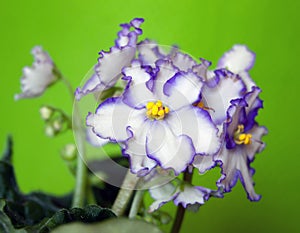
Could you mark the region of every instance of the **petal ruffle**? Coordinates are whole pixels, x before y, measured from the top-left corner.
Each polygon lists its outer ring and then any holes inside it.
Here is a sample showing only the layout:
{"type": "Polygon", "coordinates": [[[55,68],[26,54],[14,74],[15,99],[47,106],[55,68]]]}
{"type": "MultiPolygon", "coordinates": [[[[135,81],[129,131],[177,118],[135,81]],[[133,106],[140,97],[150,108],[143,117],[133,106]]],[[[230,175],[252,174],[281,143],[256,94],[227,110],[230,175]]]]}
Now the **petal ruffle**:
{"type": "Polygon", "coordinates": [[[187,105],[191,105],[199,99],[200,94],[203,83],[199,77],[195,73],[191,72],[178,72],[170,79],[165,83],[163,89],[165,96],[161,99],[168,105],[171,110],[176,110],[187,105]]]}
{"type": "Polygon", "coordinates": [[[147,155],[151,158],[157,161],[160,166],[165,169],[173,169],[176,175],[185,170],[189,164],[191,164],[195,154],[195,150],[193,146],[193,143],[190,138],[184,135],[176,136],[171,130],[168,125],[164,122],[154,121],[147,136],[147,140],[146,145],[147,155]]]}
{"type": "Polygon", "coordinates": [[[173,55],[177,50],[177,48],[173,46],[170,50],[170,47],[158,45],[155,41],[150,40],[146,39],[137,45],[138,55],[139,60],[141,60],[143,65],[149,65],[154,67],[157,60],[162,59],[164,59],[173,55]],[[171,51],[167,52],[165,50],[165,48],[171,51]]]}
{"type": "Polygon", "coordinates": [[[175,67],[173,65],[171,61],[167,60],[158,60],[156,63],[156,67],[158,70],[154,79],[153,80],[153,89],[152,87],[153,92],[157,98],[158,99],[162,100],[165,97],[164,92],[164,86],[168,80],[172,78],[179,70],[175,67]]]}
{"type": "Polygon", "coordinates": [[[104,139],[108,139],[112,141],[116,141],[121,142],[127,140],[131,137],[135,130],[135,129],[139,127],[145,119],[145,113],[141,110],[137,110],[130,107],[122,102],[121,98],[110,98],[100,104],[95,114],[89,113],[87,117],[87,125],[92,127],[94,132],[99,136],[104,139]]]}
{"type": "Polygon", "coordinates": [[[98,63],[95,67],[95,72],[98,76],[100,80],[100,81],[104,86],[109,87],[113,86],[118,79],[120,78],[122,69],[124,67],[130,65],[131,61],[134,59],[135,55],[135,51],[136,51],[134,47],[124,47],[120,49],[113,46],[109,52],[103,52],[105,51],[100,52],[100,56],[98,59],[98,63]]]}
{"type": "Polygon", "coordinates": [[[238,76],[231,73],[225,70],[218,70],[214,72],[216,76],[214,79],[214,85],[208,86],[210,85],[204,85],[202,92],[202,100],[204,104],[209,110],[211,116],[215,124],[220,124],[226,120],[227,116],[227,110],[231,104],[231,100],[235,99],[242,98],[246,87],[243,82],[238,76]]]}
{"type": "Polygon", "coordinates": [[[197,154],[212,154],[216,153],[219,149],[221,143],[219,137],[217,136],[218,130],[212,121],[209,115],[206,111],[202,109],[191,105],[180,109],[173,113],[168,115],[166,119],[170,127],[176,135],[186,135],[191,138],[197,154]]]}
{"type": "Polygon", "coordinates": [[[142,29],[141,31],[140,26],[144,21],[144,19],[140,18],[136,18],[132,20],[127,24],[121,24],[122,30],[118,32],[118,37],[115,41],[115,43],[116,47],[121,48],[126,46],[130,46],[135,47],[137,42],[138,35],[141,35],[142,33],[142,29]]]}
{"type": "Polygon", "coordinates": [[[252,86],[256,86],[254,82],[252,80],[248,72],[253,66],[255,61],[255,53],[251,51],[244,45],[234,45],[232,49],[225,53],[221,58],[218,63],[218,68],[225,68],[239,75],[245,83],[248,91],[250,91],[252,87],[252,86]]]}
{"type": "Polygon", "coordinates": [[[232,49],[225,53],[221,58],[218,63],[218,68],[226,68],[235,73],[239,73],[243,71],[248,71],[253,67],[255,60],[255,53],[251,51],[244,45],[234,45],[232,49]]]}
{"type": "Polygon", "coordinates": [[[23,70],[23,75],[21,79],[21,85],[22,93],[15,95],[15,100],[26,98],[33,98],[42,95],[46,88],[57,80],[58,76],[54,73],[55,69],[55,66],[53,62],[48,53],[43,50],[41,46],[35,46],[31,52],[34,58],[34,62],[32,67],[25,67],[23,70]]]}
{"type": "Polygon", "coordinates": [[[153,199],[155,200],[151,205],[149,208],[149,212],[153,212],[158,209],[163,205],[173,200],[178,194],[176,186],[171,183],[167,183],[167,184],[161,186],[157,188],[149,189],[150,194],[153,199]]]}
{"type": "Polygon", "coordinates": [[[147,71],[147,67],[141,67],[141,65],[138,61],[134,61],[131,67],[128,67],[123,70],[124,78],[122,79],[128,80],[128,83],[124,92],[123,97],[124,95],[124,99],[123,101],[127,104],[135,108],[141,108],[145,106],[149,101],[154,101],[155,99],[152,92],[150,90],[149,86],[147,86],[148,82],[149,81],[153,78],[151,73],[147,71]]]}
{"type": "Polygon", "coordinates": [[[197,66],[197,62],[189,55],[188,54],[177,51],[174,55],[169,56],[171,61],[172,61],[173,65],[179,69],[180,70],[186,72],[190,71],[196,64],[197,66]]]}
{"type": "Polygon", "coordinates": [[[213,160],[213,156],[211,155],[205,155],[207,156],[200,155],[196,155],[193,162],[193,166],[198,169],[199,173],[203,174],[207,171],[211,169],[216,166],[216,162],[213,160]]]}
{"type": "Polygon", "coordinates": [[[187,185],[184,185],[184,190],[182,191],[175,197],[174,202],[177,207],[180,203],[184,208],[187,208],[189,204],[190,205],[198,204],[203,205],[208,198],[209,196],[210,191],[209,189],[205,189],[201,187],[189,185],[185,184],[187,185]]]}
{"type": "Polygon", "coordinates": [[[86,138],[87,142],[88,142],[95,147],[101,147],[109,142],[109,140],[105,139],[102,138],[96,135],[93,131],[91,127],[87,127],[86,130],[86,138]]]}
{"type": "Polygon", "coordinates": [[[148,133],[151,126],[151,124],[149,120],[145,120],[135,132],[130,139],[126,141],[125,146],[125,147],[122,152],[125,156],[129,157],[130,162],[130,166],[131,172],[139,175],[140,176],[144,176],[150,172],[157,164],[158,163],[154,160],[153,160],[146,156],[147,152],[146,151],[146,137],[148,133]]]}
{"type": "Polygon", "coordinates": [[[261,196],[255,193],[253,179],[252,181],[253,169],[250,168],[246,150],[241,149],[244,147],[237,147],[233,149],[229,150],[224,147],[222,151],[217,155],[215,159],[221,162],[222,173],[223,175],[217,183],[219,187],[223,187],[225,192],[230,192],[235,185],[238,179],[240,179],[247,193],[248,198],[252,201],[256,201],[260,200],[261,196]]]}
{"type": "Polygon", "coordinates": [[[90,93],[94,93],[101,92],[105,89],[105,86],[101,84],[101,83],[98,76],[94,73],[90,79],[86,82],[82,88],[78,87],[77,89],[76,87],[75,96],[76,100],[79,100],[84,96],[90,93]]]}
{"type": "Polygon", "coordinates": [[[142,34],[142,30],[140,29],[140,25],[144,20],[140,18],[135,18],[128,24],[121,24],[122,30],[118,32],[118,37],[115,42],[115,46],[111,47],[108,52],[103,51],[99,52],[99,56],[98,61],[94,68],[95,72],[92,76],[83,87],[83,89],[77,88],[75,94],[77,101],[83,96],[92,93],[105,90],[113,86],[121,76],[122,69],[127,66],[129,66],[131,62],[135,57],[137,40],[138,36],[142,34]]]}

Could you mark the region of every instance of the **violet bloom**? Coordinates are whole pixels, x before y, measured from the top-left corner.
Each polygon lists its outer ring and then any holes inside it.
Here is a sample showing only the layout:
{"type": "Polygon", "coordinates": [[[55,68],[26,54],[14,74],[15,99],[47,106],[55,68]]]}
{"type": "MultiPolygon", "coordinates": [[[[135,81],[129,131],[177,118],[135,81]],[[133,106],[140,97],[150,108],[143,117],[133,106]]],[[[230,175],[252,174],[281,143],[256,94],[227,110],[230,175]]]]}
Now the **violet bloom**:
{"type": "Polygon", "coordinates": [[[16,100],[27,98],[32,98],[37,97],[43,94],[47,87],[54,83],[58,78],[59,74],[55,67],[53,62],[48,53],[43,50],[41,46],[36,46],[31,51],[34,58],[34,62],[31,67],[25,67],[23,70],[23,75],[21,79],[21,85],[22,93],[14,95],[16,100]]]}
{"type": "Polygon", "coordinates": [[[240,179],[247,193],[248,198],[252,201],[257,201],[260,199],[260,195],[255,194],[252,177],[254,173],[254,169],[250,167],[250,163],[254,161],[255,154],[260,152],[264,149],[265,145],[261,140],[262,136],[266,134],[267,132],[266,128],[258,125],[255,120],[257,114],[259,109],[262,108],[262,101],[257,97],[261,90],[257,87],[253,87],[251,92],[249,92],[241,99],[233,100],[232,104],[228,110],[228,121],[225,125],[224,133],[226,142],[223,146],[219,153],[215,156],[215,160],[221,163],[222,173],[223,175],[218,182],[218,185],[223,188],[225,192],[229,192],[236,183],[238,179],[240,179]]]}
{"type": "Polygon", "coordinates": [[[121,76],[121,71],[123,67],[130,65],[131,61],[135,58],[136,51],[136,47],[138,36],[142,34],[140,27],[144,20],[140,18],[135,18],[128,24],[121,24],[122,30],[118,32],[118,37],[115,42],[115,45],[107,52],[103,51],[99,52],[98,63],[94,67],[94,72],[91,78],[86,82],[82,88],[77,88],[75,94],[76,99],[79,100],[84,96],[90,93],[100,93],[104,90],[111,88],[118,81],[121,76]]]}
{"type": "Polygon", "coordinates": [[[140,175],[145,174],[158,165],[165,169],[173,169],[176,175],[185,170],[189,164],[191,164],[196,154],[200,154],[204,155],[216,153],[220,147],[220,141],[217,135],[217,129],[211,120],[210,115],[204,110],[193,105],[199,98],[203,84],[200,78],[193,72],[185,72],[178,69],[169,60],[160,60],[156,62],[155,67],[143,66],[137,61],[123,70],[124,79],[128,80],[128,84],[122,96],[108,99],[100,104],[95,114],[89,113],[87,119],[87,123],[99,137],[120,143],[123,148],[123,154],[129,157],[131,171],[140,175]]]}

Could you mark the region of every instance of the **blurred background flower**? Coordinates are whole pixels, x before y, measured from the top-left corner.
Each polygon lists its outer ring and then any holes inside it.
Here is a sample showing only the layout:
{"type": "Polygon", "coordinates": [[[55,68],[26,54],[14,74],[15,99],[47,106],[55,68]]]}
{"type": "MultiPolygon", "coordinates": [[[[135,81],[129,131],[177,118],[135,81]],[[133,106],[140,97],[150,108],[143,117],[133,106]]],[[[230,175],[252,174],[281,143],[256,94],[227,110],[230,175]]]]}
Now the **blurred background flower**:
{"type": "MultiPolygon", "coordinates": [[[[56,84],[40,98],[29,101],[22,100],[14,102],[14,93],[20,93],[20,79],[24,65],[32,64],[31,48],[35,45],[42,45],[74,87],[78,86],[89,69],[96,63],[100,49],[111,47],[111,41],[115,39],[120,22],[126,22],[135,17],[145,17],[143,28],[149,37],[156,39],[159,44],[168,44],[176,43],[183,50],[197,58],[202,57],[214,62],[212,68],[216,66],[219,58],[235,44],[245,44],[256,53],[256,63],[250,74],[263,91],[260,96],[264,101],[264,109],[259,112],[258,121],[269,128],[269,135],[263,139],[267,144],[266,150],[258,155],[254,163],[257,172],[254,176],[256,191],[263,196],[259,203],[250,203],[246,198],[242,185],[238,184],[224,199],[213,199],[197,213],[187,213],[181,232],[190,232],[201,227],[201,231],[218,232],[295,232],[298,227],[297,220],[300,200],[297,188],[297,168],[300,158],[296,145],[297,129],[293,120],[300,117],[296,102],[296,89],[300,83],[295,70],[298,57],[298,11],[300,3],[294,0],[278,1],[265,0],[241,1],[236,0],[200,1],[193,0],[181,1],[146,1],[126,0],[107,1],[101,0],[73,1],[69,0],[45,2],[31,0],[22,2],[4,1],[0,2],[1,37],[0,41],[2,77],[0,86],[1,106],[0,142],[4,145],[7,133],[11,133],[15,143],[15,151],[14,160],[17,176],[21,189],[25,192],[32,190],[42,190],[58,194],[65,193],[73,188],[73,179],[60,158],[60,148],[74,139],[70,132],[49,140],[44,134],[44,122],[40,119],[39,110],[45,102],[70,112],[72,107],[70,98],[62,99],[62,94],[56,94],[67,91],[61,82],[56,84]]],[[[204,179],[200,176],[199,181],[203,185],[209,187],[211,181],[219,177],[219,170],[207,174],[204,179]],[[207,181],[206,176],[212,176],[207,181]]],[[[175,209],[173,205],[166,204],[163,209],[175,209]]]]}

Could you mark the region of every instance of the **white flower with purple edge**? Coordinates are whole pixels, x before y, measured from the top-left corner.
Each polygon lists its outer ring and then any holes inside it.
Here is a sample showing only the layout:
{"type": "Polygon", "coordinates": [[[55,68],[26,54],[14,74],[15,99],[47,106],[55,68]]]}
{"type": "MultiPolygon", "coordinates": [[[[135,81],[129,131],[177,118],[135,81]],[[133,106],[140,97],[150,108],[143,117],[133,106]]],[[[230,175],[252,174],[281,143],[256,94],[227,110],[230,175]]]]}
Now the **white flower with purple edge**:
{"type": "Polygon", "coordinates": [[[224,68],[225,68],[238,75],[239,75],[245,84],[247,88],[247,91],[251,91],[251,88],[256,85],[251,78],[249,74],[249,70],[253,67],[255,60],[256,56],[255,53],[248,49],[248,47],[244,45],[240,45],[238,44],[233,46],[231,50],[227,51],[220,59],[217,66],[217,69],[224,68]]]}
{"type": "MultiPolygon", "coordinates": [[[[149,212],[153,212],[157,210],[167,203],[173,201],[176,206],[181,205],[185,208],[195,211],[208,200],[213,192],[209,189],[199,186],[194,186],[188,183],[182,184],[179,181],[177,184],[169,183],[163,185],[159,187],[153,188],[149,190],[151,196],[155,201],[151,204],[149,208],[149,212]]],[[[215,197],[221,197],[218,193],[215,197]]]]}
{"type": "Polygon", "coordinates": [[[120,75],[122,68],[130,64],[135,57],[137,40],[138,36],[142,34],[140,27],[144,20],[140,18],[135,18],[127,24],[121,24],[122,30],[118,32],[118,37],[115,41],[115,45],[107,52],[103,51],[99,52],[98,63],[94,67],[94,72],[91,78],[84,84],[82,88],[77,88],[75,92],[75,96],[78,101],[84,96],[91,93],[99,93],[112,87],[120,79],[120,75]]]}
{"type": "Polygon", "coordinates": [[[128,84],[122,96],[118,98],[111,98],[100,104],[95,114],[89,113],[87,120],[87,125],[91,126],[96,134],[102,138],[121,143],[123,147],[123,154],[129,157],[131,164],[131,170],[133,173],[144,174],[148,172],[158,164],[165,169],[173,169],[177,175],[186,169],[189,164],[191,164],[196,154],[213,154],[217,152],[220,146],[220,142],[217,136],[217,130],[208,113],[202,109],[193,106],[192,104],[199,99],[200,92],[203,84],[200,78],[194,72],[184,72],[173,66],[171,62],[166,60],[158,60],[154,68],[141,66],[138,61],[134,61],[134,66],[123,69],[124,79],[128,79],[128,84]]]}
{"type": "Polygon", "coordinates": [[[37,97],[43,94],[47,87],[54,83],[58,78],[58,72],[56,69],[55,65],[50,57],[47,52],[44,51],[41,46],[37,46],[33,48],[31,52],[34,58],[34,62],[31,67],[25,67],[23,70],[23,75],[21,79],[21,85],[22,93],[14,95],[16,100],[27,98],[32,98],[37,97]]]}
{"type": "Polygon", "coordinates": [[[243,99],[237,99],[232,101],[232,104],[228,110],[228,122],[226,122],[224,127],[225,143],[219,153],[215,157],[215,161],[220,162],[223,176],[217,181],[218,186],[224,188],[224,192],[229,192],[236,183],[238,179],[240,179],[247,193],[248,198],[252,201],[256,201],[260,200],[261,196],[255,193],[252,177],[254,173],[254,169],[250,167],[250,163],[253,162],[255,154],[260,152],[264,149],[265,145],[261,140],[262,136],[267,133],[267,128],[260,126],[255,122],[255,118],[260,108],[262,108],[262,101],[257,97],[261,90],[257,87],[252,87],[252,91],[246,94],[243,99]]]}

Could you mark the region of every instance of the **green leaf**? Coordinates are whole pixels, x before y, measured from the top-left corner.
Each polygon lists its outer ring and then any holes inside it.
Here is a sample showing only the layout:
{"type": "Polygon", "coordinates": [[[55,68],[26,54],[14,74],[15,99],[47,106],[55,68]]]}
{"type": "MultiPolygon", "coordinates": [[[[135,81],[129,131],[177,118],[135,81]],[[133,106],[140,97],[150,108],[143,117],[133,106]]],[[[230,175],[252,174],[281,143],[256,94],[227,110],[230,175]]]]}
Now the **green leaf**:
{"type": "Polygon", "coordinates": [[[116,219],[112,219],[101,222],[101,223],[85,225],[86,224],[75,223],[69,224],[59,227],[52,232],[54,233],[93,233],[97,232],[106,233],[133,233],[131,232],[138,233],[163,233],[160,229],[155,226],[144,221],[123,218],[120,218],[116,219]]]}
{"type": "MultiPolygon", "coordinates": [[[[115,217],[114,213],[111,210],[95,205],[88,206],[83,209],[77,208],[69,209],[72,201],[73,193],[68,194],[62,197],[58,197],[39,192],[34,192],[27,194],[23,194],[19,189],[17,184],[13,167],[11,163],[13,151],[12,148],[12,139],[9,137],[7,141],[7,147],[0,161],[0,232],[9,233],[42,232],[48,232],[56,227],[60,225],[77,221],[87,223],[98,222],[108,218],[115,217]]],[[[118,189],[113,188],[109,189],[106,185],[103,189],[94,187],[93,190],[101,197],[100,202],[108,199],[109,203],[104,203],[110,205],[110,199],[108,197],[117,195],[118,189]]]]}
{"type": "Polygon", "coordinates": [[[101,221],[109,218],[116,217],[114,213],[110,210],[105,208],[102,208],[96,205],[90,205],[82,209],[80,208],[73,208],[69,210],[65,209],[63,209],[54,214],[52,217],[47,220],[45,220],[38,225],[30,228],[26,228],[31,231],[35,230],[35,231],[43,233],[45,232],[49,232],[58,226],[69,223],[74,222],[92,223],[101,221]]]}
{"type": "Polygon", "coordinates": [[[0,232],[3,233],[26,233],[27,231],[23,229],[17,230],[15,229],[10,220],[8,216],[3,212],[3,208],[5,204],[5,202],[4,200],[0,200],[0,232]]]}
{"type": "Polygon", "coordinates": [[[13,167],[11,164],[13,149],[12,151],[13,143],[11,137],[8,137],[7,142],[7,147],[0,161],[0,199],[5,199],[12,200],[19,199],[20,197],[20,192],[16,181],[13,167]]]}

